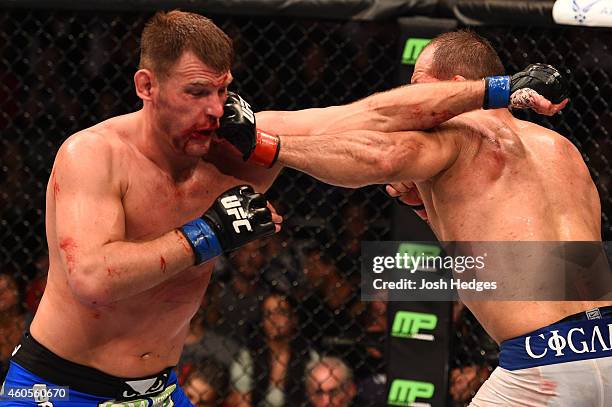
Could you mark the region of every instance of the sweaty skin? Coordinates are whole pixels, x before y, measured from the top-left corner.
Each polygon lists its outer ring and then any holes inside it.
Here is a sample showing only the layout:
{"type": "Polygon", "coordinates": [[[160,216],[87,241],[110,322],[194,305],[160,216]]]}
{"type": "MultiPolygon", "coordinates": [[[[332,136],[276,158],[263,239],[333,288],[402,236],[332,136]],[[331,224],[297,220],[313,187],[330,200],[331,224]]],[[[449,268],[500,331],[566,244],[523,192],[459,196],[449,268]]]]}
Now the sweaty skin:
{"type": "MultiPolygon", "coordinates": [[[[426,210],[419,215],[426,218],[440,241],[601,241],[601,211],[598,193],[580,153],[568,140],[555,132],[534,124],[516,119],[505,109],[491,111],[479,110],[463,114],[428,131],[409,131],[387,130],[379,124],[385,120],[344,121],[335,131],[325,124],[329,117],[317,112],[311,112],[311,126],[299,112],[293,123],[291,114],[287,112],[285,121],[263,129],[281,135],[280,162],[330,184],[352,187],[383,183],[415,185],[417,189],[405,197],[408,204],[418,204],[421,198],[426,210]],[[316,128],[322,122],[321,132],[316,128]]],[[[611,303],[607,302],[521,302],[466,302],[490,335],[498,342],[523,334],[557,321],[568,315],[611,303]]],[[[402,101],[425,114],[431,109],[431,102],[421,97],[427,88],[419,84],[406,88],[402,101]],[[409,96],[410,88],[416,90],[409,96]]],[[[433,50],[425,50],[417,62],[412,83],[424,83],[438,81],[427,74],[433,50]]],[[[414,121],[404,120],[400,125],[405,130],[430,128],[414,121]]],[[[441,106],[454,102],[447,93],[438,93],[441,106]]],[[[549,104],[539,111],[549,114],[556,112],[549,104]]]]}
{"type": "Polygon", "coordinates": [[[137,92],[144,100],[144,108],[137,112],[113,118],[71,136],[59,150],[47,189],[46,204],[46,224],[50,261],[47,287],[31,327],[33,337],[60,357],[121,377],[140,377],[156,373],[177,363],[191,319],[198,309],[209,282],[214,260],[195,267],[192,249],[176,228],[201,215],[222,192],[238,184],[250,184],[258,191],[265,191],[278,173],[278,169],[266,170],[246,164],[234,156],[214,134],[223,110],[230,73],[215,73],[192,54],[186,52],[173,68],[166,82],[143,80],[141,70],[136,75],[137,92]]]}

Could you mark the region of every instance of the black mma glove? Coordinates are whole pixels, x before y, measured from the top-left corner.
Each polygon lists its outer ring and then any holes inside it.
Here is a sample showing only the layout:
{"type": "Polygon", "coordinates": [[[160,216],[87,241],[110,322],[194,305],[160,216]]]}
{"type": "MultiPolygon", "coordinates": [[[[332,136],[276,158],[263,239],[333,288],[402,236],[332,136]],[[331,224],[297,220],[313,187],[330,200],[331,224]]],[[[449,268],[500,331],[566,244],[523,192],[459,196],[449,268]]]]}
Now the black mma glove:
{"type": "Polygon", "coordinates": [[[524,70],[517,73],[512,76],[495,76],[485,78],[485,94],[483,106],[486,109],[491,109],[509,107],[523,108],[529,105],[526,100],[533,91],[539,94],[555,104],[562,102],[568,96],[568,84],[559,71],[550,65],[538,63],[530,65],[524,70]]]}
{"type": "Polygon", "coordinates": [[[228,97],[224,107],[224,114],[220,121],[220,126],[216,133],[221,137],[225,139],[239,150],[243,155],[243,159],[269,168],[276,162],[280,148],[280,141],[279,137],[261,131],[256,128],[255,116],[249,104],[234,92],[228,92],[228,97]]]}
{"type": "Polygon", "coordinates": [[[223,252],[230,252],[254,240],[275,234],[275,226],[272,220],[271,212],[267,207],[267,202],[263,194],[255,193],[251,186],[243,185],[229,189],[218,197],[210,208],[199,218],[185,224],[180,229],[190,243],[194,251],[197,264],[205,262],[219,255],[223,252]]]}

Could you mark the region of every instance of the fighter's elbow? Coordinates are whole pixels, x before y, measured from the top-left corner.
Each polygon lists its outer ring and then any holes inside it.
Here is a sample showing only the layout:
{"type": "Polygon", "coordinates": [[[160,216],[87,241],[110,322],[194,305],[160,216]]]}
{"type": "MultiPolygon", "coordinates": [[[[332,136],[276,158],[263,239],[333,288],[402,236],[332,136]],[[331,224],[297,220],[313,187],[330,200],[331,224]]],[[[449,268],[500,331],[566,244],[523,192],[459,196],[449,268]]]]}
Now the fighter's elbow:
{"type": "Polygon", "coordinates": [[[399,164],[395,158],[389,157],[379,157],[375,162],[376,173],[378,174],[378,182],[383,183],[389,182],[397,177],[401,170],[399,164]]]}
{"type": "Polygon", "coordinates": [[[377,171],[380,176],[379,183],[395,182],[405,180],[410,176],[411,168],[416,161],[416,157],[418,153],[418,149],[403,148],[399,147],[394,147],[386,154],[378,156],[375,164],[377,171]]]}
{"type": "Polygon", "coordinates": [[[73,295],[78,301],[89,306],[102,305],[112,302],[110,294],[111,290],[105,282],[100,268],[95,265],[93,261],[85,261],[75,264],[68,271],[68,282],[73,295]]]}

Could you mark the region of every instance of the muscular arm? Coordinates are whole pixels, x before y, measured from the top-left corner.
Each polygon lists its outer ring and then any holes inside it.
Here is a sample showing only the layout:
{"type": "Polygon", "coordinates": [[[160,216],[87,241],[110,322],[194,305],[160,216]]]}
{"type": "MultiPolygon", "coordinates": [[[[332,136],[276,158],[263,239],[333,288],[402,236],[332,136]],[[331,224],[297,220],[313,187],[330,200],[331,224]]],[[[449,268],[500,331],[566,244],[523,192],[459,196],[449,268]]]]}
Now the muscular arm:
{"type": "Polygon", "coordinates": [[[372,184],[390,183],[410,180],[417,181],[429,179],[448,167],[455,161],[460,148],[456,137],[453,137],[452,125],[445,125],[428,132],[409,131],[388,133],[377,131],[360,130],[326,135],[281,137],[281,148],[279,158],[280,164],[302,171],[328,184],[354,188],[372,184]]]}
{"type": "Polygon", "coordinates": [[[153,240],[136,242],[125,241],[125,217],[121,197],[121,188],[116,163],[114,166],[111,147],[97,135],[82,134],[67,141],[59,151],[54,167],[55,180],[59,193],[55,194],[55,210],[56,236],[64,268],[71,288],[76,297],[85,302],[101,305],[131,296],[157,285],[194,264],[194,255],[188,243],[180,232],[173,230],[153,240]]]}
{"type": "Polygon", "coordinates": [[[272,134],[288,136],[300,135],[305,136],[331,134],[356,130],[367,130],[385,132],[428,129],[444,122],[457,115],[482,107],[485,86],[483,81],[456,81],[452,82],[440,82],[403,86],[385,92],[377,93],[359,101],[346,105],[295,111],[266,111],[257,113],[258,127],[263,130],[272,134]]]}

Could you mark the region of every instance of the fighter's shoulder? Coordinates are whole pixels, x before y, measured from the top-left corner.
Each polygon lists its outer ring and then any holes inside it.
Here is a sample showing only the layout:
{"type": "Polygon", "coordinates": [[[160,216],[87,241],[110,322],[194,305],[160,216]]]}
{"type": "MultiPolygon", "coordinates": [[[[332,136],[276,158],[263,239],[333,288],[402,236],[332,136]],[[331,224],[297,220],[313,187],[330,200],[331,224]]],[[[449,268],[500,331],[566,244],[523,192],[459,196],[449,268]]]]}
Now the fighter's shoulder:
{"type": "Polygon", "coordinates": [[[556,131],[549,129],[534,123],[523,121],[519,121],[523,127],[524,131],[521,132],[523,141],[532,144],[536,144],[553,153],[561,155],[567,158],[579,159],[582,162],[582,156],[578,148],[574,145],[572,141],[556,131]]]}
{"type": "Polygon", "coordinates": [[[110,119],[93,126],[79,131],[68,137],[61,146],[58,152],[58,159],[66,158],[80,161],[84,160],[95,159],[95,162],[90,162],[90,164],[100,163],[101,164],[110,160],[116,155],[124,152],[126,148],[126,144],[121,135],[120,127],[111,119],[110,119]]]}
{"type": "Polygon", "coordinates": [[[85,177],[92,182],[96,179],[102,182],[123,185],[126,177],[123,170],[129,166],[125,163],[130,161],[130,150],[117,128],[108,122],[103,122],[89,128],[81,130],[67,138],[60,148],[56,156],[53,170],[57,173],[76,176],[80,178],[85,177]]]}

